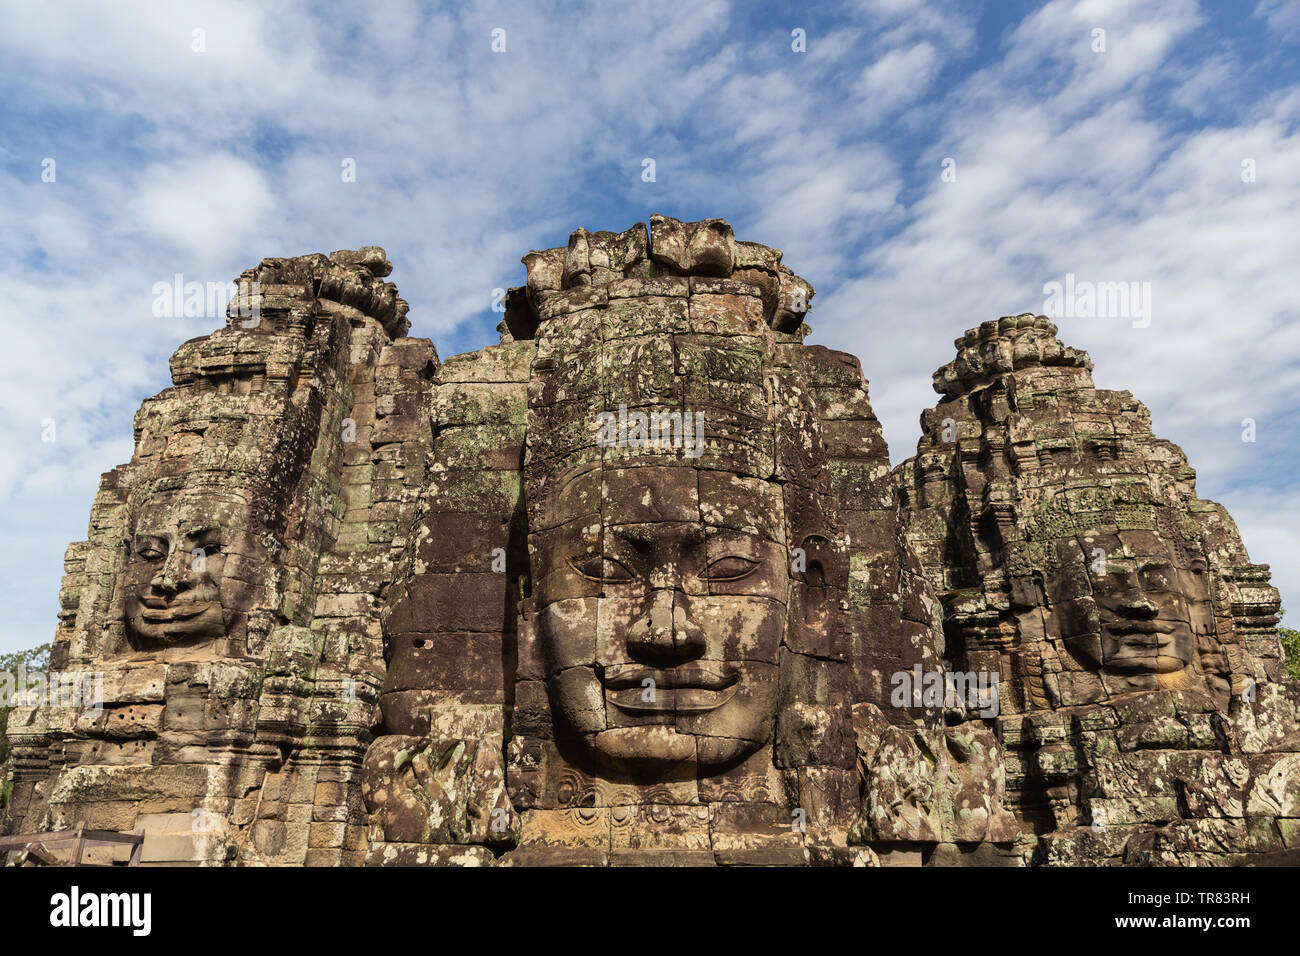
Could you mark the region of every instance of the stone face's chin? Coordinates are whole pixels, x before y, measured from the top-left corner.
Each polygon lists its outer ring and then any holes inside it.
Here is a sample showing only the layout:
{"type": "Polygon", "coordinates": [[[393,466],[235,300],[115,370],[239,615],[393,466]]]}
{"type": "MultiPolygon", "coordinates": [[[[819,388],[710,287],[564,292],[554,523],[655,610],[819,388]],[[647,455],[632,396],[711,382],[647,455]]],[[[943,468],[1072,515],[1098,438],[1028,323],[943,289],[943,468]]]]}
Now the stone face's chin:
{"type": "Polygon", "coordinates": [[[680,775],[693,775],[734,764],[759,749],[759,742],[740,739],[678,732],[675,728],[665,725],[643,725],[633,727],[609,729],[588,738],[591,749],[600,763],[613,770],[637,776],[644,775],[657,780],[668,779],[680,775]]]}
{"type": "Polygon", "coordinates": [[[679,733],[673,728],[661,725],[647,725],[635,727],[608,729],[593,736],[592,745],[597,755],[607,762],[616,766],[633,769],[649,769],[666,765],[695,762],[697,755],[696,738],[692,735],[679,733]]]}

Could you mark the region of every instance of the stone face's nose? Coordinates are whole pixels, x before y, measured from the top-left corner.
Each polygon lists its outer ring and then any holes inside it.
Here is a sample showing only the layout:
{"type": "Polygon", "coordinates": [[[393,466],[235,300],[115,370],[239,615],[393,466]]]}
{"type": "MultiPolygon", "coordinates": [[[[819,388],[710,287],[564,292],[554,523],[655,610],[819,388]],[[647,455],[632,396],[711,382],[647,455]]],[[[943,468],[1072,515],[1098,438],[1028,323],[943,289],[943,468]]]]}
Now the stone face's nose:
{"type": "Polygon", "coordinates": [[[631,625],[628,632],[627,645],[630,656],[639,662],[664,667],[674,666],[702,657],[705,651],[705,642],[698,626],[693,623],[684,602],[684,595],[674,590],[659,589],[652,592],[645,613],[631,625]]]}
{"type": "Polygon", "coordinates": [[[193,569],[190,555],[182,548],[173,546],[170,551],[153,583],[162,590],[173,594],[191,586],[193,569]]]}

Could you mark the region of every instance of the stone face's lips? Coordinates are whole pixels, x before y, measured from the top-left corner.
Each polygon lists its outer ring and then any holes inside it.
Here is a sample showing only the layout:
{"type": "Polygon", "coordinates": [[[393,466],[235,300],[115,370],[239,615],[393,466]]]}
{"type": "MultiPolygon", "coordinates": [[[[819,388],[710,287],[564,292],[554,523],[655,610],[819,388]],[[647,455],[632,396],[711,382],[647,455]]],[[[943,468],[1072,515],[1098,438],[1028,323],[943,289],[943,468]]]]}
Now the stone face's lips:
{"type": "Polygon", "coordinates": [[[173,605],[164,604],[160,606],[155,603],[154,599],[142,599],[141,616],[147,621],[155,623],[162,623],[186,620],[196,617],[211,608],[217,602],[207,601],[196,602],[192,601],[183,602],[173,605]]]}
{"type": "Polygon", "coordinates": [[[701,713],[716,709],[731,700],[737,692],[737,685],[715,691],[696,688],[683,688],[675,690],[676,704],[675,709],[678,714],[686,714],[701,713]]]}
{"type": "Polygon", "coordinates": [[[606,700],[626,713],[637,715],[672,713],[700,713],[715,709],[729,701],[736,693],[739,676],[732,667],[716,662],[691,662],[671,668],[658,668],[639,665],[614,665],[607,668],[604,683],[606,700]],[[652,699],[646,699],[647,679],[652,681],[655,692],[652,699]]]}
{"type": "Polygon", "coordinates": [[[1139,654],[1148,654],[1153,651],[1167,650],[1171,642],[1170,638],[1151,635],[1131,635],[1120,641],[1120,656],[1128,656],[1123,652],[1131,652],[1139,654]]]}
{"type": "Polygon", "coordinates": [[[1103,625],[1105,630],[1123,646],[1141,650],[1152,649],[1165,646],[1171,641],[1175,630],[1173,626],[1155,621],[1132,622],[1120,621],[1103,625]]]}
{"type": "Polygon", "coordinates": [[[1104,626],[1114,634],[1147,634],[1170,633],[1174,630],[1174,626],[1156,621],[1133,621],[1120,620],[1112,622],[1107,622],[1104,626]]]}

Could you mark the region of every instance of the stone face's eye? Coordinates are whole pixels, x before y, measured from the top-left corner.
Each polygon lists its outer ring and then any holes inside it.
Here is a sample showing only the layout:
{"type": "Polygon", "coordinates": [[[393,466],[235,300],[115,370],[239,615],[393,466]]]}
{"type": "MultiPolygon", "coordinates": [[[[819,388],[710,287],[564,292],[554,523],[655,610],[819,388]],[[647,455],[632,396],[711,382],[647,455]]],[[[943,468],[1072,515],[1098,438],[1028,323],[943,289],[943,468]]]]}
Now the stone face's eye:
{"type": "Polygon", "coordinates": [[[625,566],[616,560],[598,552],[594,552],[570,558],[568,563],[578,573],[589,580],[613,583],[632,580],[633,576],[625,566]]]}
{"type": "Polygon", "coordinates": [[[191,539],[194,543],[194,547],[203,551],[208,555],[212,555],[222,552],[222,540],[219,531],[212,529],[205,529],[192,534],[191,539]]]}
{"type": "Polygon", "coordinates": [[[161,560],[166,557],[166,551],[155,541],[147,540],[136,543],[136,553],[145,560],[153,562],[161,560]]]}
{"type": "Polygon", "coordinates": [[[755,561],[735,555],[729,555],[718,559],[707,566],[702,577],[715,581],[727,581],[740,579],[749,574],[758,565],[755,561]]]}

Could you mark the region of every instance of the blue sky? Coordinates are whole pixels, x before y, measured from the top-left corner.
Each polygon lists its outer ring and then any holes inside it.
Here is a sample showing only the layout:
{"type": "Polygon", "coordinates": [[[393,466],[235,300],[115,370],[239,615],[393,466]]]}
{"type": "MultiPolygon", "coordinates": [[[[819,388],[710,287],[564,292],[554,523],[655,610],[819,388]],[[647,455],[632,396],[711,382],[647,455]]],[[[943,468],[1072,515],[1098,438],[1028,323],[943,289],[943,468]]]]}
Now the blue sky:
{"type": "Polygon", "coordinates": [[[411,305],[412,335],[432,337],[442,357],[496,342],[492,289],[523,283],[522,253],[563,244],[574,227],[621,230],[657,211],[684,219],[724,216],[741,238],[773,245],[817,288],[810,340],[859,354],[896,463],[914,451],[920,410],[935,403],[929,374],[952,357],[952,339],[983,320],[1044,308],[1043,285],[1069,274],[1095,282],[1150,282],[1152,323],[1143,329],[1122,318],[1059,319],[1063,340],[1092,352],[1099,386],[1129,389],[1152,409],[1156,433],[1183,446],[1199,474],[1199,493],[1230,508],[1255,560],[1270,562],[1284,599],[1300,600],[1300,485],[1294,439],[1300,426],[1300,309],[1293,288],[1300,255],[1300,5],[1293,0],[1199,3],[1183,0],[918,4],[903,0],[778,5],[698,0],[688,3],[377,3],[342,5],[215,3],[2,3],[0,88],[0,311],[7,359],[0,389],[0,653],[51,639],[65,544],[83,538],[99,474],[130,458],[132,417],[141,400],[167,386],[167,357],[181,342],[221,325],[221,318],[155,318],[151,290],[159,280],[228,281],[264,257],[382,244],[396,266],[392,278],[411,305]],[[1256,442],[1242,442],[1242,419],[1256,420],[1256,442]],[[55,181],[42,182],[43,160],[54,159],[55,181]],[[505,52],[491,50],[495,29],[505,30],[505,52]],[[793,30],[805,32],[806,52],[792,50],[793,30]],[[1255,181],[1242,182],[1242,161],[1254,161],[1255,181]],[[346,159],[355,160],[356,182],[340,176],[346,159]],[[956,181],[941,178],[945,158],[955,162],[956,181]],[[644,159],[655,160],[655,181],[643,181],[644,159]],[[54,442],[41,440],[45,420],[55,420],[54,442]]]}

